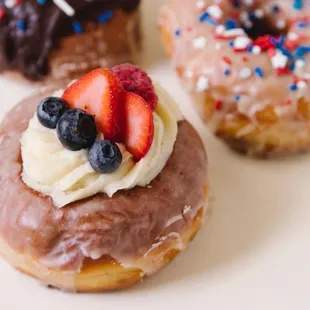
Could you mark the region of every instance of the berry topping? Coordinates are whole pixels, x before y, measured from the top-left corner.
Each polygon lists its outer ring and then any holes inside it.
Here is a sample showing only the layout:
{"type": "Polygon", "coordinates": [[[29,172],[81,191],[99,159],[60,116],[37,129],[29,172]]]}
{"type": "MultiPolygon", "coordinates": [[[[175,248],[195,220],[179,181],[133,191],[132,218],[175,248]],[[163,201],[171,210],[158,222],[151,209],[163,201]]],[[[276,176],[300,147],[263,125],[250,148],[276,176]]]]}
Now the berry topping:
{"type": "Polygon", "coordinates": [[[106,140],[102,140],[100,141],[96,141],[90,149],[89,152],[89,160],[90,164],[95,171],[101,173],[107,174],[112,173],[121,165],[122,161],[122,154],[119,148],[116,143],[106,140]]]}
{"type": "Polygon", "coordinates": [[[98,130],[104,134],[105,139],[117,142],[121,141],[123,137],[124,115],[124,108],[121,102],[124,91],[120,81],[117,77],[111,70],[98,68],[94,70],[80,78],[80,79],[67,88],[63,94],[62,98],[67,101],[71,108],[78,108],[86,111],[90,114],[95,116],[95,119],[98,130]]]}
{"type": "Polygon", "coordinates": [[[135,93],[141,96],[150,106],[153,112],[156,108],[158,99],[152,81],[146,72],[142,71],[139,67],[129,64],[124,64],[114,67],[112,70],[120,79],[123,87],[126,91],[135,93]]]}
{"type": "Polygon", "coordinates": [[[68,105],[65,100],[55,97],[48,97],[44,99],[43,99],[38,106],[37,111],[37,116],[39,121],[43,126],[51,129],[55,129],[59,120],[63,113],[69,109],[68,105]]]}
{"type": "Polygon", "coordinates": [[[79,109],[73,109],[65,112],[61,117],[58,122],[57,127],[57,134],[60,141],[64,147],[70,150],[75,151],[88,148],[93,144],[96,138],[97,134],[96,126],[94,118],[90,115],[84,111],[79,109]]]}
{"type": "Polygon", "coordinates": [[[147,102],[143,98],[136,94],[128,92],[124,95],[125,109],[126,126],[125,131],[125,144],[129,152],[134,156],[136,160],[139,160],[145,156],[148,152],[152,144],[154,135],[154,131],[153,114],[151,109],[147,102]]]}

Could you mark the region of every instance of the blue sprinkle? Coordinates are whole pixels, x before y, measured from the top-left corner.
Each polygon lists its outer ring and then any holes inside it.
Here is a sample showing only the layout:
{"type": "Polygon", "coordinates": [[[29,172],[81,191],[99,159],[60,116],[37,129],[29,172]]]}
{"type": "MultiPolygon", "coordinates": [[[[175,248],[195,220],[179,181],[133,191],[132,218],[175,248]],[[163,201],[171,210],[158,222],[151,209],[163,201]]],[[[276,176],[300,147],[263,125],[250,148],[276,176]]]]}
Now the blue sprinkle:
{"type": "Polygon", "coordinates": [[[297,25],[299,28],[306,28],[310,26],[310,22],[298,22],[297,25]]]}
{"type": "Polygon", "coordinates": [[[41,5],[45,5],[46,4],[46,0],[37,0],[38,4],[41,5]]]}
{"type": "Polygon", "coordinates": [[[270,39],[271,43],[273,43],[283,54],[284,55],[288,57],[289,59],[293,59],[293,57],[289,50],[284,46],[285,40],[285,36],[281,36],[280,39],[281,40],[278,40],[273,37],[270,39]]]}
{"type": "Polygon", "coordinates": [[[219,25],[218,24],[218,22],[211,18],[208,12],[206,12],[202,13],[199,17],[199,21],[201,22],[205,22],[208,23],[213,26],[219,25]]]}
{"type": "Polygon", "coordinates": [[[232,19],[227,19],[226,24],[226,29],[228,30],[237,28],[238,26],[236,21],[232,19]]]}
{"type": "Polygon", "coordinates": [[[110,9],[110,11],[108,11],[104,13],[99,16],[98,21],[100,24],[104,23],[111,19],[113,17],[113,13],[110,9]]]}
{"type": "Polygon", "coordinates": [[[252,53],[253,49],[253,47],[255,46],[251,45],[248,47],[248,52],[252,53]]]}
{"type": "Polygon", "coordinates": [[[256,67],[254,70],[254,71],[257,75],[258,77],[263,78],[264,77],[264,73],[261,67],[256,67]]]}
{"type": "Polygon", "coordinates": [[[310,53],[310,46],[299,46],[295,51],[295,56],[297,57],[301,57],[305,55],[306,53],[310,53]]]}
{"type": "Polygon", "coordinates": [[[292,62],[289,67],[289,69],[292,73],[295,69],[295,62],[292,62]]]}
{"type": "Polygon", "coordinates": [[[229,45],[230,47],[234,47],[234,41],[229,41],[229,45]]]}
{"type": "Polygon", "coordinates": [[[82,33],[83,31],[82,25],[78,22],[73,22],[73,28],[76,34],[77,33],[82,33]]]}
{"type": "Polygon", "coordinates": [[[17,22],[17,28],[20,30],[25,30],[25,25],[24,21],[20,20],[18,21],[17,22]]]}
{"type": "Polygon", "coordinates": [[[233,0],[233,5],[235,8],[239,8],[241,4],[240,1],[241,0],[233,0]]]}
{"type": "Polygon", "coordinates": [[[303,7],[303,0],[294,0],[293,3],[293,5],[294,9],[299,10],[301,10],[303,7]]]}
{"type": "Polygon", "coordinates": [[[208,18],[210,16],[208,12],[203,12],[199,17],[199,21],[202,22],[204,22],[206,18],[208,18]]]}
{"type": "Polygon", "coordinates": [[[176,29],[175,34],[176,36],[180,36],[181,35],[181,31],[178,27],[178,29],[176,29]]]}
{"type": "Polygon", "coordinates": [[[275,14],[280,12],[280,7],[278,5],[274,5],[272,8],[272,12],[275,13],[275,14]]]}
{"type": "Polygon", "coordinates": [[[230,71],[231,72],[229,69],[225,69],[224,74],[226,76],[230,75],[230,71]]]}
{"type": "Polygon", "coordinates": [[[295,92],[297,89],[297,85],[296,84],[292,84],[291,86],[290,84],[290,91],[295,92]]]}
{"type": "Polygon", "coordinates": [[[241,97],[240,95],[236,95],[235,97],[235,101],[239,101],[241,97]]]}
{"type": "Polygon", "coordinates": [[[249,18],[252,22],[253,21],[257,20],[257,18],[254,13],[249,13],[249,18]]]}

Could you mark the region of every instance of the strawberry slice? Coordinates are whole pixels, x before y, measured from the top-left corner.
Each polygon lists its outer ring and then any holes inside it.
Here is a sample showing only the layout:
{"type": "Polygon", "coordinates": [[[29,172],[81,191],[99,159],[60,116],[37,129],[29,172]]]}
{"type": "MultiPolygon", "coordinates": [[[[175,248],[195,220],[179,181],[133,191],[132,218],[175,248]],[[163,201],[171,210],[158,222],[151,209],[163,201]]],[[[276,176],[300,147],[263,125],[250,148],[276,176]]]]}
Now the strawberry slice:
{"type": "Polygon", "coordinates": [[[83,76],[65,90],[62,98],[68,102],[70,108],[78,108],[86,111],[90,114],[95,116],[96,125],[98,131],[104,133],[104,138],[115,142],[119,142],[123,139],[124,127],[125,124],[124,117],[125,108],[121,101],[123,97],[124,93],[121,82],[113,72],[107,69],[98,68],[83,76]]]}
{"type": "Polygon", "coordinates": [[[154,125],[153,114],[151,109],[149,105],[143,98],[136,94],[127,92],[124,96],[126,125],[125,126],[125,144],[129,152],[134,156],[137,161],[144,157],[148,152],[152,144],[154,136],[154,125]]]}

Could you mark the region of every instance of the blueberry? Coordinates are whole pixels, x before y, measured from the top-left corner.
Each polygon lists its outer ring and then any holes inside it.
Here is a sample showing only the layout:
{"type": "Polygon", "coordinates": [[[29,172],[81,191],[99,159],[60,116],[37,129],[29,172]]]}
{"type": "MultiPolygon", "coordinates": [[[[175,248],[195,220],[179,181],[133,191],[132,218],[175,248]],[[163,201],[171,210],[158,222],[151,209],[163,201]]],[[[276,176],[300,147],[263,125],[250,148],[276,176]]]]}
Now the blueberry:
{"type": "Polygon", "coordinates": [[[55,97],[47,97],[41,101],[37,109],[37,116],[39,121],[43,126],[51,129],[55,129],[59,120],[63,113],[69,109],[68,105],[65,100],[55,97]]]}
{"type": "Polygon", "coordinates": [[[96,141],[90,149],[89,154],[89,160],[90,164],[95,171],[101,173],[106,173],[104,174],[113,173],[121,165],[122,161],[122,154],[119,148],[116,143],[106,140],[99,140],[101,141],[96,141]]]}
{"type": "Polygon", "coordinates": [[[86,112],[82,110],[78,109],[72,109],[65,112],[61,117],[58,122],[57,127],[57,134],[60,141],[63,145],[66,148],[73,151],[90,148],[96,139],[97,133],[94,117],[90,115],[86,112]]]}

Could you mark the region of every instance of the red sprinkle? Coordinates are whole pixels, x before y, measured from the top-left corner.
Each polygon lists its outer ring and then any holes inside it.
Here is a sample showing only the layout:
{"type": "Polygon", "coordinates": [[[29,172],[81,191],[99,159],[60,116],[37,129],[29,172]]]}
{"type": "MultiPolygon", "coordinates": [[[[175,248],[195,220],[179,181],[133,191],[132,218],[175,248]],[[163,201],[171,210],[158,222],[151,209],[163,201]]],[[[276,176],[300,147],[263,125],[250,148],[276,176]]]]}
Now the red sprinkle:
{"type": "Polygon", "coordinates": [[[270,57],[272,57],[276,55],[276,52],[274,48],[270,48],[270,50],[269,48],[267,52],[270,57]]]}
{"type": "Polygon", "coordinates": [[[188,26],[184,29],[189,32],[192,31],[192,27],[190,26],[188,26]]]}
{"type": "Polygon", "coordinates": [[[279,68],[276,70],[276,74],[278,78],[279,77],[283,75],[287,75],[291,73],[289,69],[287,68],[279,68]]]}
{"type": "Polygon", "coordinates": [[[297,84],[299,80],[298,76],[294,75],[293,78],[293,83],[291,84],[297,84]]]}
{"type": "Polygon", "coordinates": [[[217,100],[215,104],[216,110],[221,110],[223,105],[223,102],[219,100],[217,100]]]}
{"type": "Polygon", "coordinates": [[[5,13],[4,9],[1,9],[0,7],[0,20],[5,14],[5,13]]]}
{"type": "Polygon", "coordinates": [[[287,99],[285,103],[285,104],[289,105],[292,104],[292,100],[291,99],[287,99]]]}
{"type": "Polygon", "coordinates": [[[270,48],[274,48],[274,44],[270,41],[271,37],[270,35],[266,35],[264,36],[259,37],[254,41],[253,45],[255,46],[259,46],[263,51],[265,50],[269,50],[270,48]]]}
{"type": "Polygon", "coordinates": [[[230,65],[232,64],[232,62],[230,58],[226,56],[223,56],[222,58],[224,62],[230,65]]]}
{"type": "Polygon", "coordinates": [[[248,58],[244,56],[243,58],[242,56],[242,61],[245,62],[249,61],[248,60],[248,58]]]}

